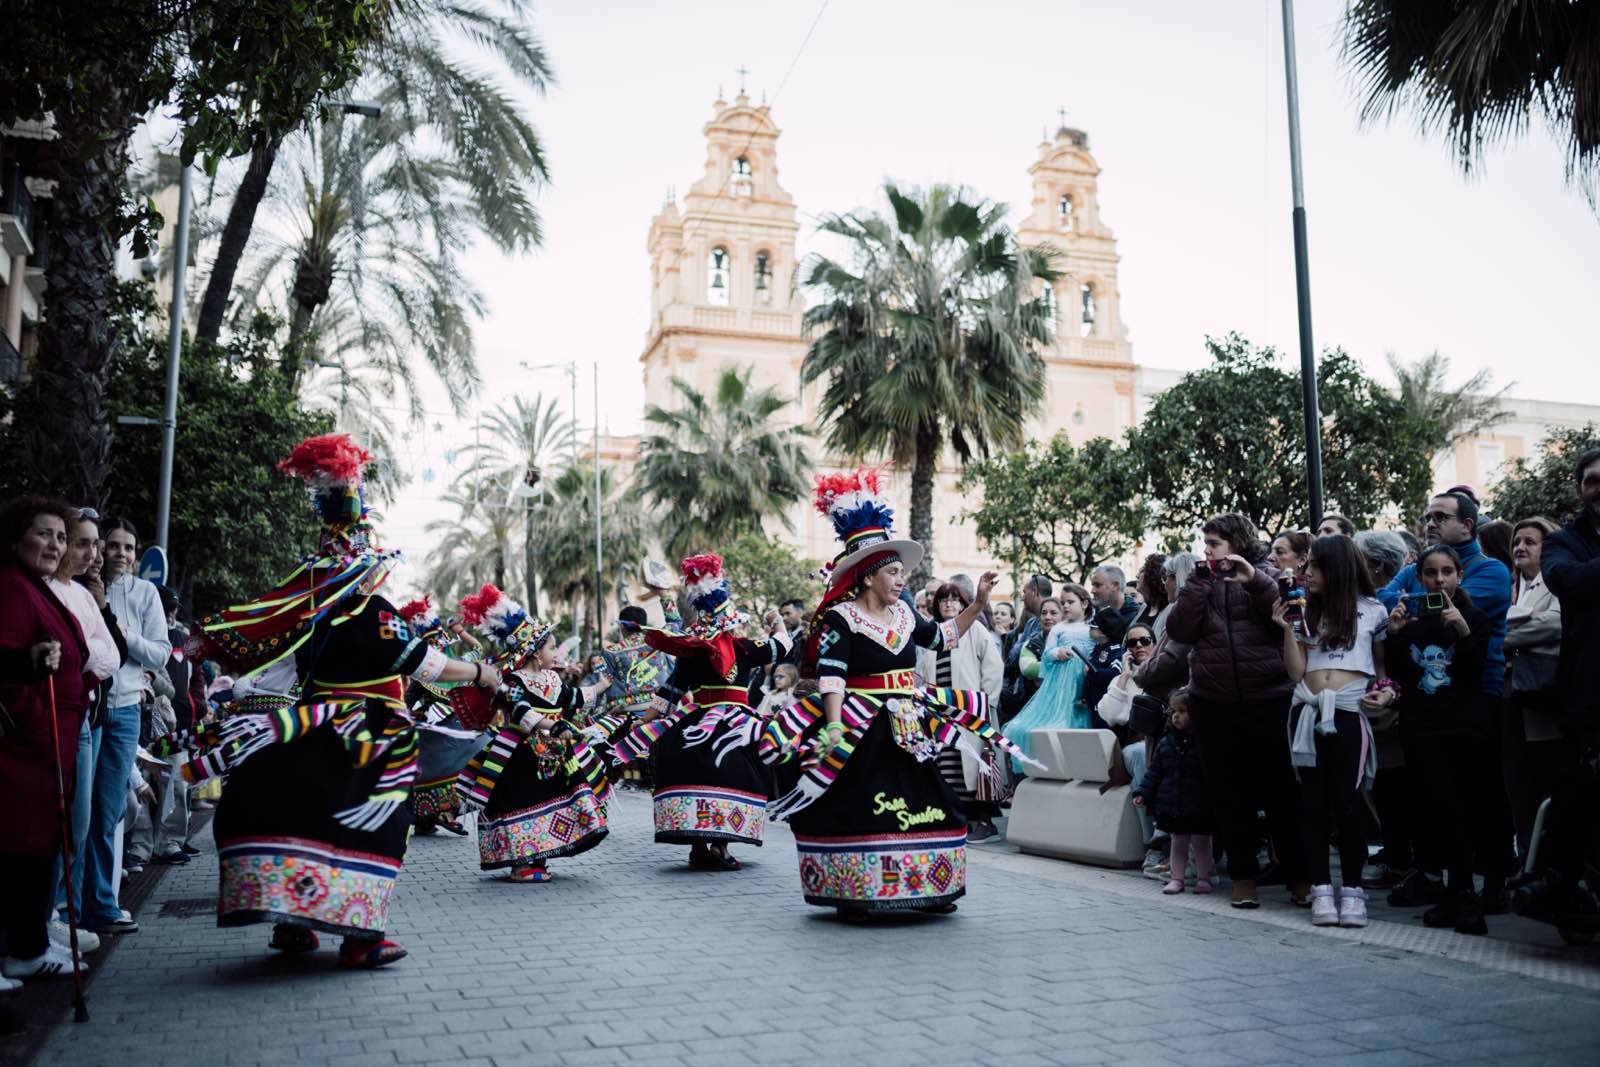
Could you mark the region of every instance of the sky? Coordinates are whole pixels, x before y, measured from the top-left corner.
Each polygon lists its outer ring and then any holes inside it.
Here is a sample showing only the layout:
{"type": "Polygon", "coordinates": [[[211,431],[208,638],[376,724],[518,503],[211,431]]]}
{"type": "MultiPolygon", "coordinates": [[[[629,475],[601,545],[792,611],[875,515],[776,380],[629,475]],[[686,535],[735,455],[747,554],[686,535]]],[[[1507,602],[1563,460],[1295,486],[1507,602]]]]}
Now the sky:
{"type": "MultiPolygon", "coordinates": [[[[551,181],[538,195],[545,240],[537,252],[516,258],[476,248],[465,265],[490,307],[476,334],[485,385],[473,411],[451,418],[437,386],[427,393],[428,423],[399,429],[396,460],[413,478],[386,515],[389,541],[406,546],[416,580],[431,542],[422,526],[450,513],[437,502],[473,433],[474,413],[516,394],[551,393],[570,407],[568,379],[559,371],[525,371],[519,365],[578,360],[580,423],[592,427],[597,367],[602,430],[637,432],[644,404],[640,363],[649,309],[647,230],[670,185],[683,193],[704,169],[703,128],[719,90],[731,101],[744,65],[752,101],[766,96],[779,129],[779,180],[801,209],[803,255],[818,214],[878,205],[882,181],[963,183],[1023,215],[1030,191],[1027,169],[1064,106],[1068,124],[1087,131],[1098,164],[1101,213],[1118,240],[1123,315],[1138,364],[1187,370],[1204,365],[1203,337],[1232,330],[1291,354],[1298,348],[1281,22],[1278,2],[1104,4],[1061,0],[975,4],[934,0],[831,0],[588,3],[564,0],[537,7],[533,22],[548,51],[558,84],[528,106],[550,159],[551,181]]],[[[1408,116],[1364,127],[1356,88],[1337,58],[1338,3],[1318,1],[1295,5],[1314,336],[1318,346],[1341,345],[1383,377],[1387,351],[1411,360],[1440,349],[1462,377],[1486,366],[1518,396],[1600,403],[1600,220],[1563,179],[1563,150],[1539,123],[1467,179],[1440,137],[1422,137],[1408,116]]]]}

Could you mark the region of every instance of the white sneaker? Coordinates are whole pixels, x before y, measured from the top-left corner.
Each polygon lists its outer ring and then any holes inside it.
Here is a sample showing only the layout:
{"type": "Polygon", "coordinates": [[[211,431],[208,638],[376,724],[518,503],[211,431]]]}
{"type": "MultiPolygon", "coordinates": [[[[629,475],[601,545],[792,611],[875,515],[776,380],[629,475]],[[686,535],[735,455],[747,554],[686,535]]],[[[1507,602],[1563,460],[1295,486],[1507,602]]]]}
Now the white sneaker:
{"type": "MultiPolygon", "coordinates": [[[[6,978],[21,979],[44,977],[69,976],[72,972],[72,960],[69,951],[52,943],[42,955],[30,960],[25,960],[8,957],[0,968],[6,978]]],[[[79,973],[87,973],[89,969],[87,962],[79,959],[79,973]]]]}
{"type": "Polygon", "coordinates": [[[22,983],[20,981],[6,977],[0,976],[0,993],[14,992],[22,987],[22,983]]]}
{"type": "MultiPolygon", "coordinates": [[[[59,919],[52,919],[49,924],[49,935],[52,942],[70,951],[70,931],[68,925],[59,919]]],[[[97,951],[100,947],[100,940],[97,934],[80,927],[78,931],[78,945],[80,953],[89,953],[97,951]]]]}
{"type": "Polygon", "coordinates": [[[1339,909],[1335,901],[1333,887],[1329,885],[1313,885],[1310,892],[1311,904],[1311,920],[1314,925],[1323,926],[1334,926],[1340,923],[1339,909]]]}
{"type": "Polygon", "coordinates": [[[1360,928],[1366,926],[1368,922],[1365,890],[1357,887],[1342,887],[1339,895],[1338,912],[1338,924],[1342,927],[1360,928]]]}

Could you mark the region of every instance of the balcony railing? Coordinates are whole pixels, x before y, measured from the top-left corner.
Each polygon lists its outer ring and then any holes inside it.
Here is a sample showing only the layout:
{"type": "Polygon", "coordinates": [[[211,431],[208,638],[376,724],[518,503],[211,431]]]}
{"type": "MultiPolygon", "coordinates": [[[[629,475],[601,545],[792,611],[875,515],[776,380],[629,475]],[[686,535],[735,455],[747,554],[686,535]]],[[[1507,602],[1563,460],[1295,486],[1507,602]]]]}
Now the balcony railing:
{"type": "Polygon", "coordinates": [[[19,166],[13,163],[0,172],[0,216],[4,217],[0,238],[5,246],[5,252],[10,255],[32,254],[33,219],[34,211],[32,195],[27,190],[24,174],[19,166]]]}

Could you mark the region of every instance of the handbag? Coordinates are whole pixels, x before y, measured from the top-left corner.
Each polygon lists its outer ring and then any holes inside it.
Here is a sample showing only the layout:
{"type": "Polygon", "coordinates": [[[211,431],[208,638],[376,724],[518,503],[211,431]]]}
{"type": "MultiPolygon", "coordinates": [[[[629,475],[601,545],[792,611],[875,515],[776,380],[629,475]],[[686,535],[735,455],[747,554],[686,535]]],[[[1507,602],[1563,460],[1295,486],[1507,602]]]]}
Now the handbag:
{"type": "Polygon", "coordinates": [[[1133,698],[1127,722],[1129,729],[1146,737],[1158,737],[1165,729],[1167,707],[1165,702],[1147,693],[1140,693],[1133,698]]]}
{"type": "Polygon", "coordinates": [[[1536,693],[1556,689],[1559,654],[1545,652],[1531,648],[1526,648],[1516,652],[1511,661],[1511,690],[1518,693],[1536,693]]]}

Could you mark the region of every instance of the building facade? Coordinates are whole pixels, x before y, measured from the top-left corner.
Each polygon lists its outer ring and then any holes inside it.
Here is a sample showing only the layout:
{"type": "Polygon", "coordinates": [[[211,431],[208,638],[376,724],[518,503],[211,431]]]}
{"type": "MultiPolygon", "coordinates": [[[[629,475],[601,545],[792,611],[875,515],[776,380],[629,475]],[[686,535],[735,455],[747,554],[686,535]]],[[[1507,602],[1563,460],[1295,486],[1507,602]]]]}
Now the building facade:
{"type": "MultiPolygon", "coordinates": [[[[647,243],[650,265],[650,319],[641,359],[647,404],[674,406],[673,378],[707,393],[727,367],[752,368],[753,382],[794,396],[793,420],[815,426],[817,390],[800,386],[800,369],[808,342],[802,331],[804,299],[794,283],[799,265],[797,205],[779,183],[778,129],[766,105],[753,105],[743,93],[730,103],[718,99],[703,130],[707,151],[705,169],[679,203],[671,195],[651,223],[647,243]]],[[[1057,317],[1056,341],[1046,353],[1047,397],[1029,432],[1041,440],[1065,430],[1074,440],[1120,435],[1135,418],[1135,367],[1120,309],[1115,237],[1099,211],[1099,171],[1084,132],[1064,127],[1040,146],[1030,167],[1031,207],[1015,230],[1024,244],[1055,248],[1062,277],[1052,286],[1057,317]]],[[[965,503],[953,457],[946,457],[936,484],[933,565],[939,574],[979,571],[992,563],[961,516],[965,503]]],[[[832,529],[804,502],[770,529],[808,559],[825,560],[836,552],[832,529]]],[[[899,522],[908,523],[909,472],[896,472],[892,480],[899,522]]],[[[840,469],[846,458],[823,455],[818,459],[818,472],[840,469]]],[[[629,439],[614,438],[602,452],[625,453],[629,439]]]]}

